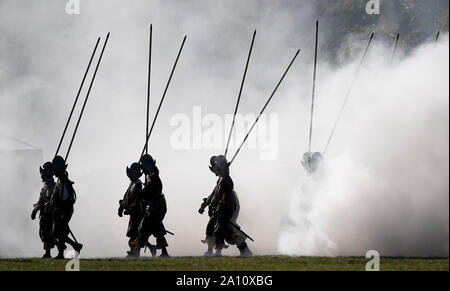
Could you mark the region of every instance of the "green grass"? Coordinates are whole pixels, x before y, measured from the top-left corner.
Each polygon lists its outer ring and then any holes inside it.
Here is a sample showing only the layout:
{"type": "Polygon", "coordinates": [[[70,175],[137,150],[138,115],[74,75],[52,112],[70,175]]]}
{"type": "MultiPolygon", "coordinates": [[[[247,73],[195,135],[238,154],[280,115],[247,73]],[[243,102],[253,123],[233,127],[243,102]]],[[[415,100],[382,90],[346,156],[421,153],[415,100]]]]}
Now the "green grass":
{"type": "MultiPolygon", "coordinates": [[[[301,257],[271,256],[245,258],[233,257],[212,258],[196,257],[181,257],[164,259],[160,258],[145,258],[137,260],[129,260],[113,258],[109,259],[82,259],[80,262],[80,270],[85,271],[196,271],[278,271],[284,270],[289,271],[320,271],[324,270],[335,271],[364,271],[367,259],[355,257],[351,258],[301,257]]],[[[445,271],[449,271],[449,258],[440,259],[414,258],[381,258],[380,265],[381,271],[429,271],[434,270],[445,271]]],[[[54,260],[30,258],[28,259],[0,259],[0,271],[64,271],[68,260],[54,260]]]]}

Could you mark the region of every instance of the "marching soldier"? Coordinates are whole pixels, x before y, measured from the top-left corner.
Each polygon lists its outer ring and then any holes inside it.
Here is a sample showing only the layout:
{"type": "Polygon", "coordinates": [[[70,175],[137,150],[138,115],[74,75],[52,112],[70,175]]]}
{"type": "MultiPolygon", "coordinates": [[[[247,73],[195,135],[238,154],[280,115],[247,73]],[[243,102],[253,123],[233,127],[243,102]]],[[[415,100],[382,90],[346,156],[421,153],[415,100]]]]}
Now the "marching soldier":
{"type": "Polygon", "coordinates": [[[53,235],[56,240],[56,244],[58,249],[58,255],[56,259],[64,259],[64,251],[66,248],[66,243],[70,244],[76,252],[80,252],[83,245],[73,241],[68,237],[70,232],[69,223],[74,210],[73,204],[74,205],[76,201],[76,194],[73,186],[73,182],[69,180],[67,170],[67,165],[62,157],[56,156],[53,160],[52,164],[55,176],[58,178],[52,197],[51,204],[54,210],[54,224],[53,235]]]}
{"type": "Polygon", "coordinates": [[[126,168],[126,173],[131,182],[122,200],[119,201],[119,205],[118,214],[120,218],[124,214],[130,216],[126,236],[129,237],[129,242],[130,250],[127,257],[139,257],[139,253],[140,249],[132,246],[132,242],[136,240],[139,234],[138,229],[141,221],[144,215],[144,212],[142,200],[142,183],[140,179],[142,175],[141,167],[139,163],[133,163],[131,166],[126,168]]]}
{"type": "Polygon", "coordinates": [[[204,200],[198,212],[202,214],[208,205],[208,213],[210,217],[206,230],[206,238],[202,241],[208,245],[208,249],[204,256],[212,256],[214,247],[216,250],[215,256],[222,256],[222,249],[227,247],[225,241],[229,244],[233,244],[238,247],[241,256],[251,256],[252,254],[245,241],[247,237],[240,229],[236,222],[240,209],[238,197],[234,190],[234,184],[229,174],[229,164],[224,156],[213,156],[210,160],[210,169],[215,175],[219,177],[216,187],[210,196],[204,200]]]}
{"type": "Polygon", "coordinates": [[[54,241],[52,233],[52,226],[53,222],[52,217],[53,214],[50,205],[51,196],[52,196],[55,185],[53,177],[54,174],[51,162],[46,162],[43,166],[39,168],[41,178],[44,184],[43,188],[41,190],[38,202],[34,206],[31,216],[32,220],[36,219],[37,212],[39,212],[39,235],[41,239],[45,253],[42,258],[51,258],[51,250],[54,246],[54,241]]]}
{"type": "Polygon", "coordinates": [[[305,152],[303,156],[303,160],[301,163],[302,165],[309,174],[314,174],[319,168],[323,160],[323,155],[319,152],[311,153],[313,152],[305,152]]]}
{"type": "Polygon", "coordinates": [[[168,257],[169,255],[167,251],[168,244],[165,238],[167,232],[163,224],[163,220],[167,211],[167,206],[164,194],[162,192],[163,186],[159,176],[159,170],[156,166],[156,162],[150,155],[146,154],[141,157],[140,164],[145,176],[145,183],[142,192],[142,200],[145,206],[145,213],[138,230],[139,234],[137,239],[132,244],[137,249],[135,252],[136,256],[139,256],[139,250],[144,247],[149,246],[153,256],[156,254],[156,249],[161,249],[161,257],[168,257]],[[147,241],[152,234],[156,239],[156,246],[150,245],[147,241]]]}

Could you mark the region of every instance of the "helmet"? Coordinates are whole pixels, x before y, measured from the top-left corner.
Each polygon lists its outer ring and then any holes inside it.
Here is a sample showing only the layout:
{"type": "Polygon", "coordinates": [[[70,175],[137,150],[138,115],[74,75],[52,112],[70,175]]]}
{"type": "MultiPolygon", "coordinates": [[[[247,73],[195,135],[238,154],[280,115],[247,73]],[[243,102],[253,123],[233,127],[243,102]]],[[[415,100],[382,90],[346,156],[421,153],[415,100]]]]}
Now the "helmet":
{"type": "Polygon", "coordinates": [[[131,166],[126,168],[126,173],[129,178],[132,182],[136,181],[140,178],[142,174],[142,170],[140,164],[138,163],[132,163],[131,166]]]}
{"type": "Polygon", "coordinates": [[[229,164],[225,157],[226,156],[220,155],[218,156],[214,156],[210,158],[210,165],[209,167],[212,172],[219,176],[229,175],[229,164]]]}
{"type": "Polygon", "coordinates": [[[303,160],[304,159],[301,163],[306,170],[311,174],[317,171],[319,168],[323,159],[323,155],[319,152],[313,152],[315,153],[310,152],[306,152],[303,156],[303,160]]]}
{"type": "Polygon", "coordinates": [[[140,162],[141,167],[144,173],[149,174],[153,172],[155,170],[156,166],[156,161],[148,154],[146,154],[141,157],[140,162]]]}
{"type": "Polygon", "coordinates": [[[44,166],[39,167],[39,171],[41,176],[42,181],[44,182],[52,178],[54,174],[52,164],[51,162],[47,162],[42,165],[44,166]]]}
{"type": "Polygon", "coordinates": [[[52,164],[53,170],[55,175],[59,177],[60,176],[64,175],[66,172],[67,166],[68,166],[65,161],[61,156],[57,156],[53,159],[52,164]]]}

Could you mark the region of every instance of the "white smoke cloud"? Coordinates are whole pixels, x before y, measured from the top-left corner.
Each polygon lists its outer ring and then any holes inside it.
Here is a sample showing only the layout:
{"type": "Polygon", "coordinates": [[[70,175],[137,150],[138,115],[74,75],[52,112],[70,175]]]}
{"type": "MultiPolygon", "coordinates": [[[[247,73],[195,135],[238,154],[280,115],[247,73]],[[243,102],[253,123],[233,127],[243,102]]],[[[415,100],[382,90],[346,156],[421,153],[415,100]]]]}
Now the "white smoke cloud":
{"type": "MultiPolygon", "coordinates": [[[[323,171],[314,177],[299,177],[296,188],[291,192],[288,225],[281,234],[278,248],[281,253],[295,255],[330,255],[334,256],[363,255],[369,250],[374,249],[386,256],[448,256],[449,235],[448,134],[449,127],[448,42],[447,38],[436,47],[430,44],[423,45],[408,57],[398,61],[392,68],[381,57],[389,55],[389,51],[379,47],[375,47],[355,87],[324,164],[323,171]]],[[[349,65],[336,72],[331,72],[323,82],[320,98],[323,102],[318,107],[318,119],[322,118],[330,122],[337,114],[319,113],[327,110],[325,102],[336,103],[334,93],[346,85],[345,76],[353,75],[354,65],[349,65]]],[[[319,121],[321,129],[324,123],[319,121]]]]}

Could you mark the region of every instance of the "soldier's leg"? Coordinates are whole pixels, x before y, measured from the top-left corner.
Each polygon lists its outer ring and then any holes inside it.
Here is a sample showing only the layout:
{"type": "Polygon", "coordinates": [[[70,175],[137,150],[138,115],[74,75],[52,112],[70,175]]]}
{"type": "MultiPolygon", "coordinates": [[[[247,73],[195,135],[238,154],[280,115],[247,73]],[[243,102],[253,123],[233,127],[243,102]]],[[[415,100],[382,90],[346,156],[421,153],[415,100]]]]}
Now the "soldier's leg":
{"type": "Polygon", "coordinates": [[[169,255],[167,251],[168,244],[164,236],[165,235],[159,235],[157,236],[156,237],[156,247],[157,249],[161,249],[162,251],[161,257],[169,257],[169,255]]]}
{"type": "Polygon", "coordinates": [[[237,245],[238,248],[240,252],[240,256],[249,257],[249,256],[253,256],[253,254],[248,247],[247,243],[245,241],[237,245]]]}
{"type": "Polygon", "coordinates": [[[148,215],[144,215],[139,223],[139,225],[137,231],[137,238],[129,244],[131,249],[128,256],[126,257],[139,257],[140,255],[140,250],[145,247],[148,241],[148,239],[151,233],[150,232],[150,223],[148,215]]]}
{"type": "Polygon", "coordinates": [[[44,248],[45,252],[43,256],[41,257],[44,258],[51,258],[51,247],[48,247],[50,246],[46,243],[42,244],[44,245],[44,248]]]}
{"type": "Polygon", "coordinates": [[[228,226],[227,228],[228,223],[221,218],[219,216],[218,218],[215,222],[214,227],[214,235],[216,239],[215,244],[216,251],[215,256],[222,256],[222,250],[225,246],[225,240],[228,236],[228,226]]]}
{"type": "Polygon", "coordinates": [[[130,249],[131,250],[127,251],[127,258],[136,258],[140,257],[140,252],[141,248],[138,244],[138,239],[136,238],[130,238],[128,242],[130,249]]]}
{"type": "Polygon", "coordinates": [[[214,255],[215,256],[219,257],[222,256],[222,251],[225,245],[224,237],[220,235],[217,235],[216,238],[215,245],[216,251],[214,255]]]}
{"type": "Polygon", "coordinates": [[[212,217],[211,217],[207,225],[206,230],[206,238],[204,242],[206,243],[208,247],[207,252],[205,252],[204,256],[212,256],[213,254],[213,249],[215,242],[214,229],[215,219],[212,217]]]}
{"type": "Polygon", "coordinates": [[[66,248],[65,242],[65,238],[63,236],[61,239],[61,237],[57,239],[57,243],[58,255],[54,258],[57,259],[64,259],[64,251],[66,248]]]}
{"type": "Polygon", "coordinates": [[[82,246],[81,244],[78,244],[72,241],[69,237],[70,232],[69,223],[71,219],[73,213],[73,209],[72,207],[70,208],[64,209],[63,214],[61,217],[60,222],[60,230],[58,236],[58,254],[57,258],[62,259],[60,258],[64,258],[64,251],[67,247],[66,248],[66,243],[68,243],[73,247],[75,251],[79,252],[81,250],[82,246]]]}
{"type": "Polygon", "coordinates": [[[127,253],[127,258],[136,258],[140,257],[141,246],[140,245],[140,241],[139,237],[137,238],[133,238],[135,237],[131,238],[130,238],[128,243],[130,248],[130,249],[127,253]]]}
{"type": "Polygon", "coordinates": [[[165,236],[167,233],[166,231],[162,220],[158,220],[160,221],[155,221],[154,225],[152,229],[152,234],[155,236],[156,240],[156,247],[157,249],[161,249],[162,251],[161,257],[169,257],[169,255],[167,251],[168,244],[166,239],[165,236]]]}
{"type": "Polygon", "coordinates": [[[43,247],[45,251],[44,256],[43,254],[42,258],[51,258],[51,248],[53,248],[53,242],[51,230],[51,225],[52,221],[51,220],[49,221],[48,217],[42,216],[41,215],[40,223],[40,227],[39,232],[41,240],[43,243],[43,247]]]}
{"type": "MultiPolygon", "coordinates": [[[[66,241],[69,239],[65,230],[63,230],[59,232],[57,238],[57,243],[56,243],[58,251],[58,255],[57,255],[56,259],[63,259],[64,257],[64,252],[67,247],[66,246],[66,241]]],[[[68,228],[65,226],[61,227],[64,228],[68,228]]]]}
{"type": "Polygon", "coordinates": [[[145,246],[151,234],[152,230],[152,221],[151,221],[149,216],[147,215],[145,215],[140,223],[138,230],[138,238],[140,248],[145,247],[145,246]]]}
{"type": "Polygon", "coordinates": [[[54,221],[54,226],[53,235],[57,249],[58,249],[58,253],[57,257],[54,258],[56,259],[63,259],[64,257],[64,250],[66,249],[65,242],[65,237],[63,234],[63,223],[62,218],[59,214],[55,216],[54,221]]]}
{"type": "Polygon", "coordinates": [[[147,242],[146,245],[146,247],[148,247],[153,258],[154,257],[155,257],[157,252],[157,248],[156,245],[154,245],[149,242],[147,242]]]}
{"type": "Polygon", "coordinates": [[[140,222],[142,218],[132,213],[131,212],[130,217],[126,236],[129,237],[128,246],[129,244],[130,250],[126,253],[128,253],[127,257],[139,257],[140,253],[140,249],[133,245],[133,243],[138,237],[138,230],[140,222]]]}
{"type": "Polygon", "coordinates": [[[215,226],[216,227],[215,236],[215,247],[216,251],[214,255],[214,256],[218,257],[222,256],[222,251],[225,246],[225,234],[223,229],[217,222],[215,226]]]}
{"type": "Polygon", "coordinates": [[[67,247],[66,246],[66,242],[70,244],[75,250],[79,252],[83,246],[80,244],[76,244],[68,237],[70,232],[69,224],[74,210],[72,206],[65,208],[61,209],[61,213],[58,217],[59,223],[59,229],[57,237],[57,242],[58,254],[57,259],[61,259],[64,258],[64,251],[67,247]]]}
{"type": "Polygon", "coordinates": [[[130,251],[127,252],[127,256],[125,257],[130,258],[139,258],[140,256],[141,248],[139,246],[135,246],[131,244],[130,247],[130,251]]]}

